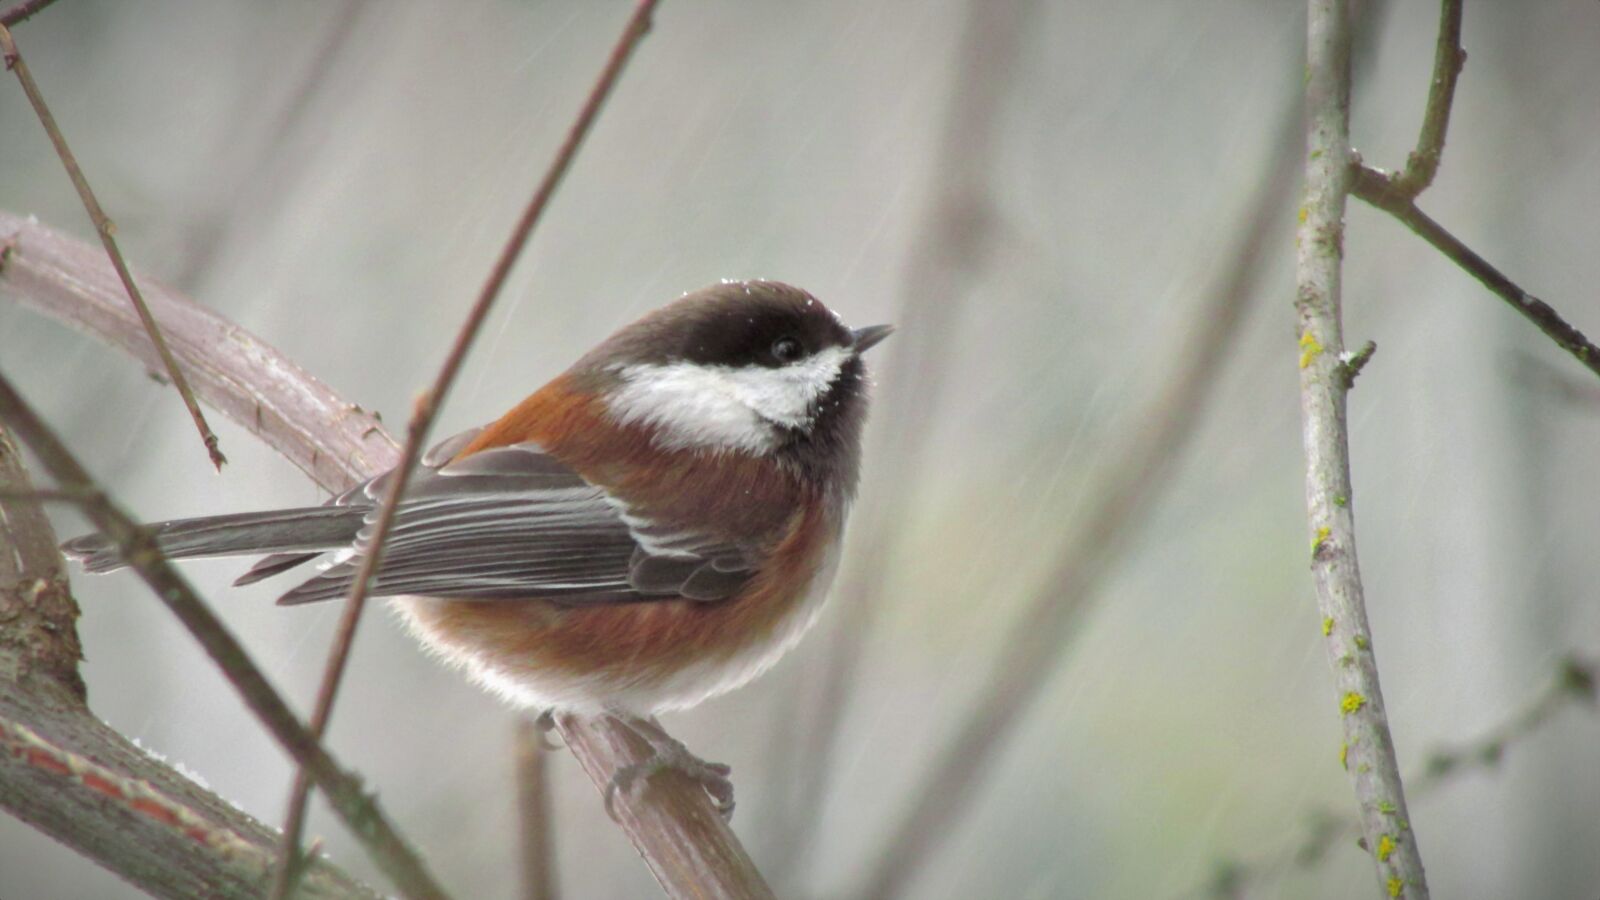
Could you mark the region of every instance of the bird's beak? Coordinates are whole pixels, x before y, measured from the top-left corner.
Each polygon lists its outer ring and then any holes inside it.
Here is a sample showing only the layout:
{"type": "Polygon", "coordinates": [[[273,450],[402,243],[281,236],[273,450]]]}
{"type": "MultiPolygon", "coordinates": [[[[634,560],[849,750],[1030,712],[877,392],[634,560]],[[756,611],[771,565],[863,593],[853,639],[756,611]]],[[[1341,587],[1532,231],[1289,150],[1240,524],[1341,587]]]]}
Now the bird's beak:
{"type": "Polygon", "coordinates": [[[885,324],[865,327],[853,330],[853,339],[852,348],[858,355],[876,345],[890,335],[894,331],[894,326],[885,324]]]}

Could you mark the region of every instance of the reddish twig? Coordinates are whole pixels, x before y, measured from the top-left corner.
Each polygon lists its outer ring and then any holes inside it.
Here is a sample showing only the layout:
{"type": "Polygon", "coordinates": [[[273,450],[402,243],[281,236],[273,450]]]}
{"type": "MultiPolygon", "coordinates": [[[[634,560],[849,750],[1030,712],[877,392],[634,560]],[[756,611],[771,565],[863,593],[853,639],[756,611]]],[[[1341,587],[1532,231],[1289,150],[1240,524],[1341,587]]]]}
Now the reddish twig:
{"type": "Polygon", "coordinates": [[[101,531],[118,545],[123,557],[195,637],[235,687],[255,715],[325,792],[332,807],[405,895],[420,898],[446,898],[446,894],[378,808],[376,800],[363,793],[359,780],[342,770],[276,692],[242,646],[179,573],[167,561],[146,532],[96,485],[72,454],[16,392],[9,382],[0,374],[0,419],[8,424],[64,489],[83,493],[87,498],[79,506],[101,531]]]}
{"type": "Polygon", "coordinates": [[[19,51],[9,30],[0,23],[0,47],[4,52],[5,65],[13,71],[63,164],[127,293],[160,357],[166,373],[182,399],[203,441],[213,465],[220,471],[226,460],[220,450],[218,439],[209,426],[182,371],[167,345],[157,324],[136,284],[115,240],[115,225],[100,206],[19,51]]]}
{"type": "Polygon", "coordinates": [[[0,13],[0,27],[10,27],[26,20],[52,4],[56,0],[25,0],[0,13]]]}
{"type": "MultiPolygon", "coordinates": [[[[496,261],[433,384],[417,400],[398,467],[374,525],[371,539],[350,589],[324,672],[311,722],[312,733],[320,736],[327,726],[372,579],[381,562],[384,545],[395,520],[397,508],[435,418],[485,318],[593,124],[639,40],[646,32],[657,0],[640,0],[558,151],[496,261]]],[[[284,829],[283,872],[272,896],[285,897],[292,884],[309,785],[303,771],[296,776],[284,829]]]]}

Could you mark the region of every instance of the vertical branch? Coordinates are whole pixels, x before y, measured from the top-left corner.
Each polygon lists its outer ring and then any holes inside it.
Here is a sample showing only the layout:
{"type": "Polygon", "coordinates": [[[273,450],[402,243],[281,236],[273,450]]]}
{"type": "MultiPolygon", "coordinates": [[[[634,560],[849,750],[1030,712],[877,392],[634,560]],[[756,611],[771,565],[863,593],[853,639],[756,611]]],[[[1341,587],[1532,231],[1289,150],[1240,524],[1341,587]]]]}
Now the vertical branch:
{"type": "Polygon", "coordinates": [[[1344,737],[1341,759],[1355,787],[1366,848],[1373,854],[1379,881],[1387,896],[1426,900],[1428,888],[1406,804],[1380,686],[1357,560],[1349,467],[1346,404],[1349,387],[1343,355],[1341,288],[1344,212],[1352,174],[1349,125],[1351,26],[1346,0],[1309,0],[1306,97],[1308,130],[1304,196],[1298,219],[1296,263],[1301,401],[1307,472],[1306,490],[1313,571],[1325,642],[1336,685],[1344,737]]]}
{"type": "MultiPolygon", "coordinates": [[[[433,423],[487,315],[529,239],[640,40],[647,32],[657,0],[639,0],[564,140],[502,250],[468,314],[432,386],[419,397],[409,424],[406,441],[391,485],[383,501],[349,593],[326,664],[311,722],[312,733],[319,738],[325,732],[371,582],[381,563],[384,545],[395,522],[397,509],[433,423]]],[[[298,771],[290,795],[283,840],[283,866],[271,896],[281,898],[289,894],[299,862],[299,846],[310,782],[307,772],[298,771]]]]}
{"type": "Polygon", "coordinates": [[[127,293],[160,357],[166,373],[183,401],[215,467],[220,471],[226,460],[219,448],[218,438],[211,430],[188,382],[172,353],[134,280],[115,240],[115,226],[99,204],[20,54],[10,32],[4,25],[0,25],[0,47],[4,53],[5,66],[13,71],[63,164],[127,293]]]}
{"type": "Polygon", "coordinates": [[[523,900],[554,900],[557,896],[548,772],[548,754],[540,724],[535,720],[524,717],[518,719],[513,737],[519,839],[518,844],[521,867],[523,900]]]}
{"type": "Polygon", "coordinates": [[[0,672],[9,673],[9,681],[50,685],[49,693],[66,697],[71,705],[81,706],[86,700],[86,688],[77,666],[83,654],[74,622],[81,613],[70,593],[55,534],[39,501],[27,498],[34,488],[22,463],[20,451],[7,431],[0,427],[0,492],[0,548],[0,672]]]}
{"type": "Polygon", "coordinates": [[[1404,170],[1394,177],[1392,187],[1407,197],[1414,198],[1431,185],[1440,164],[1458,78],[1467,58],[1460,41],[1464,0],[1442,0],[1440,26],[1436,46],[1432,80],[1416,147],[1409,157],[1404,170]]]}

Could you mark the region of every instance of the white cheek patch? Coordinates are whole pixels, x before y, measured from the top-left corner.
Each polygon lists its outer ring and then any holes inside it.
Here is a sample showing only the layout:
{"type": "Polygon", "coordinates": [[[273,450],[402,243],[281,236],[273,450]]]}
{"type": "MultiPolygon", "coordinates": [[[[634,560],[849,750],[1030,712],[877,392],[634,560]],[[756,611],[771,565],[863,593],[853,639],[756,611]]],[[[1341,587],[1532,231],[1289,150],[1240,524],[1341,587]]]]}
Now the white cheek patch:
{"type": "Polygon", "coordinates": [[[801,429],[809,426],[813,404],[827,392],[852,352],[846,347],[831,347],[794,364],[773,368],[752,365],[738,368],[678,362],[665,365],[637,364],[617,368],[623,384],[609,398],[609,411],[621,424],[649,424],[661,430],[657,442],[667,448],[702,447],[767,452],[777,444],[776,426],[801,429]]]}

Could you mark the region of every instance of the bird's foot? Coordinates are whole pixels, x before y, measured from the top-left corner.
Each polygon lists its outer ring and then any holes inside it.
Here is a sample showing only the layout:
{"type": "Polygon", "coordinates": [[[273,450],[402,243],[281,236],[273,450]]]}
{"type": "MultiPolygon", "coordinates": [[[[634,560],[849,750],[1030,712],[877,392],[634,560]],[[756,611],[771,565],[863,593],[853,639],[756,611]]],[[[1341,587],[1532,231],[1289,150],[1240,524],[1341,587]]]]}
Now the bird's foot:
{"type": "Polygon", "coordinates": [[[537,739],[541,748],[548,751],[562,750],[562,746],[552,739],[551,734],[556,731],[557,727],[553,711],[546,709],[532,722],[537,731],[537,739]]]}
{"type": "Polygon", "coordinates": [[[646,741],[652,749],[652,755],[644,761],[619,768],[613,775],[605,791],[605,807],[608,814],[616,820],[615,799],[620,792],[634,797],[653,776],[665,771],[677,771],[699,783],[711,799],[716,810],[725,820],[731,819],[735,804],[730,768],[727,764],[708,762],[697,757],[681,742],[673,738],[652,721],[631,717],[618,717],[629,729],[646,741]]]}

